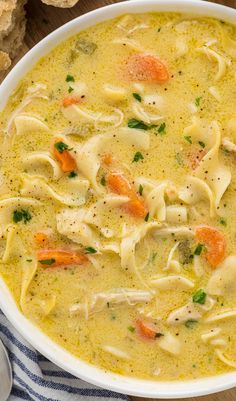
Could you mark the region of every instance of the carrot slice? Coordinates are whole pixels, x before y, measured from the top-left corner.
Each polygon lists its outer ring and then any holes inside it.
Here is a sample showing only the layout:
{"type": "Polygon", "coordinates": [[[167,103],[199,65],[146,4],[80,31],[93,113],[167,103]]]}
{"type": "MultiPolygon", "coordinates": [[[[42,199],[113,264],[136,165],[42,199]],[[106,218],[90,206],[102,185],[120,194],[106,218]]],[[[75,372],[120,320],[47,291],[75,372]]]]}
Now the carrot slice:
{"type": "Polygon", "coordinates": [[[152,328],[150,324],[140,319],[136,321],[136,325],[139,333],[141,337],[146,338],[144,339],[149,339],[154,340],[157,336],[156,330],[153,328],[152,328]]]}
{"type": "Polygon", "coordinates": [[[57,159],[61,166],[62,171],[65,172],[69,172],[77,170],[77,165],[75,160],[71,154],[69,150],[65,149],[60,151],[56,148],[56,144],[58,144],[62,143],[67,146],[60,138],[56,138],[53,148],[53,154],[56,159],[57,159]]]}
{"type": "Polygon", "coordinates": [[[42,232],[39,232],[35,234],[34,237],[36,244],[40,246],[45,245],[45,244],[48,240],[48,235],[46,233],[42,232]]]}
{"type": "Polygon", "coordinates": [[[163,83],[167,82],[169,79],[169,73],[165,65],[157,56],[141,54],[137,54],[130,57],[127,62],[126,67],[126,72],[128,80],[137,81],[163,83]]]}
{"type": "Polygon", "coordinates": [[[109,153],[107,153],[102,156],[102,160],[103,164],[107,165],[105,166],[110,166],[113,162],[113,158],[111,154],[109,153]]]}
{"type": "Polygon", "coordinates": [[[201,243],[207,246],[207,251],[203,253],[205,257],[212,268],[213,268],[217,267],[224,258],[225,257],[226,247],[226,242],[224,237],[222,233],[216,229],[208,226],[204,226],[206,227],[199,227],[196,229],[196,233],[195,235],[197,240],[201,243]]]}
{"type": "Polygon", "coordinates": [[[121,207],[132,215],[138,217],[144,218],[147,214],[147,210],[145,206],[143,198],[137,194],[137,193],[126,178],[121,174],[109,172],[106,178],[107,183],[112,192],[116,193],[116,194],[128,196],[131,199],[121,207]]]}
{"type": "Polygon", "coordinates": [[[37,259],[40,264],[45,268],[50,267],[66,266],[73,265],[81,265],[89,261],[86,255],[82,253],[78,253],[73,251],[67,251],[55,249],[44,249],[37,252],[37,259]]]}
{"type": "Polygon", "coordinates": [[[62,103],[65,108],[75,104],[79,104],[81,101],[81,97],[79,96],[75,96],[75,95],[73,96],[65,96],[63,99],[62,103]]]}

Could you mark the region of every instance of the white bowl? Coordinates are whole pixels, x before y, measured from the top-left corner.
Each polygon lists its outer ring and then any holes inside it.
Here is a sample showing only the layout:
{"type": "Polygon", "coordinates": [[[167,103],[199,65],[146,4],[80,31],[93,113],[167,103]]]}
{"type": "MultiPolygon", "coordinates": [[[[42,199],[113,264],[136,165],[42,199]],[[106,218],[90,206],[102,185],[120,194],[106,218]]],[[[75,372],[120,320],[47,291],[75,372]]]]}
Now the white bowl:
{"type": "MultiPolygon", "coordinates": [[[[12,324],[27,341],[47,358],[68,372],[88,382],[110,390],[131,395],[155,398],[180,398],[198,396],[214,393],[236,386],[236,371],[234,372],[208,378],[185,381],[165,382],[158,382],[131,378],[111,373],[91,365],[73,356],[51,340],[21,314],[14,301],[12,296],[3,280],[0,277],[0,307],[12,324]]],[[[0,87],[0,110],[4,107],[10,95],[19,82],[41,57],[45,55],[58,44],[69,37],[90,26],[125,13],[139,13],[153,11],[168,11],[188,13],[198,15],[213,17],[236,24],[236,10],[223,6],[207,2],[196,0],[134,0],[129,2],[119,3],[104,7],[72,20],[49,35],[26,54],[10,72],[0,87]]]]}

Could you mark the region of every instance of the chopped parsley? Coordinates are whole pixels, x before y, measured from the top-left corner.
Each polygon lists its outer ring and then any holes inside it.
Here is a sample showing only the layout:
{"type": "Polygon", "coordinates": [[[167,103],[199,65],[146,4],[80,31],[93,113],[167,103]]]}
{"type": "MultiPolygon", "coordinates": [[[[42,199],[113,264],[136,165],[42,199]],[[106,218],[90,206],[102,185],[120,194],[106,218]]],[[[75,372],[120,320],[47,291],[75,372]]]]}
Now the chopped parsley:
{"type": "Polygon", "coordinates": [[[166,123],[164,122],[162,123],[161,123],[157,130],[157,131],[161,136],[166,134],[165,130],[166,128],[166,123]]]}
{"type": "Polygon", "coordinates": [[[32,259],[26,259],[27,262],[32,262],[32,259]]]}
{"type": "Polygon", "coordinates": [[[161,31],[161,27],[159,27],[157,31],[159,33],[161,31]]]}
{"type": "Polygon", "coordinates": [[[73,88],[70,86],[69,85],[68,92],[70,93],[75,89],[73,88]]]}
{"type": "Polygon", "coordinates": [[[189,329],[193,329],[194,327],[198,322],[199,321],[192,319],[190,319],[186,321],[184,325],[185,325],[185,327],[189,329]]]}
{"type": "Polygon", "coordinates": [[[153,252],[150,258],[151,263],[153,264],[155,261],[157,254],[157,252],[153,252]]]}
{"type": "Polygon", "coordinates": [[[140,102],[142,101],[142,97],[137,93],[134,93],[132,94],[135,99],[140,102]]]}
{"type": "Polygon", "coordinates": [[[200,141],[198,141],[199,145],[203,148],[205,148],[205,146],[206,146],[204,142],[200,141]]]}
{"type": "Polygon", "coordinates": [[[60,153],[64,153],[62,152],[68,149],[68,145],[61,141],[57,142],[54,144],[54,146],[59,152],[60,153]]]}
{"type": "Polygon", "coordinates": [[[129,128],[140,129],[147,130],[149,129],[148,125],[143,122],[143,121],[135,119],[136,118],[132,118],[128,120],[128,126],[129,128]]]}
{"type": "Polygon", "coordinates": [[[69,74],[66,76],[66,82],[74,82],[75,80],[73,76],[69,74]]]}
{"type": "Polygon", "coordinates": [[[23,221],[24,223],[25,224],[31,220],[32,218],[31,214],[26,210],[22,209],[18,210],[15,210],[13,213],[13,222],[16,223],[23,221]]]}
{"type": "Polygon", "coordinates": [[[184,136],[184,138],[188,143],[192,144],[192,140],[191,136],[184,136]]]}
{"type": "Polygon", "coordinates": [[[147,215],[146,215],[144,220],[145,220],[146,223],[149,219],[149,213],[148,211],[147,215]]]}
{"type": "Polygon", "coordinates": [[[197,97],[195,100],[195,104],[198,108],[200,105],[200,104],[202,97],[197,97]]]}
{"type": "Polygon", "coordinates": [[[69,178],[74,178],[78,175],[77,172],[73,171],[71,171],[68,175],[69,178]]]}
{"type": "Polygon", "coordinates": [[[144,158],[141,152],[137,151],[139,152],[136,152],[133,158],[132,162],[138,162],[139,160],[143,160],[144,158]]]}
{"type": "Polygon", "coordinates": [[[183,159],[181,153],[177,152],[175,155],[176,162],[177,162],[179,166],[183,166],[184,162],[183,164],[183,159]]]}
{"type": "Polygon", "coordinates": [[[220,218],[219,223],[222,225],[226,227],[227,226],[227,222],[226,219],[222,218],[220,218]]]}
{"type": "Polygon", "coordinates": [[[204,247],[204,245],[200,244],[198,244],[195,249],[194,251],[194,255],[199,255],[197,256],[201,255],[202,251],[204,247]]]}
{"type": "Polygon", "coordinates": [[[128,330],[132,333],[135,332],[135,327],[131,326],[128,326],[128,330]]]}
{"type": "Polygon", "coordinates": [[[91,247],[86,247],[85,250],[86,252],[84,253],[89,254],[93,254],[97,253],[97,250],[95,248],[91,247]]]}
{"type": "Polygon", "coordinates": [[[103,175],[100,181],[100,182],[102,186],[106,186],[106,182],[105,175],[103,175]]]}
{"type": "Polygon", "coordinates": [[[148,125],[143,122],[143,121],[135,119],[136,118],[132,118],[128,120],[128,124],[127,124],[129,128],[139,129],[146,130],[150,130],[157,127],[158,126],[154,124],[148,125]]]}
{"type": "Polygon", "coordinates": [[[142,196],[143,192],[143,187],[140,183],[139,188],[139,190],[138,191],[141,196],[142,196]]]}
{"type": "Polygon", "coordinates": [[[53,258],[49,258],[51,259],[39,260],[39,262],[40,264],[45,265],[50,265],[54,264],[56,260],[53,258]]]}
{"type": "Polygon", "coordinates": [[[155,332],[155,337],[158,338],[162,337],[165,335],[163,333],[157,332],[156,334],[155,332]]]}
{"type": "Polygon", "coordinates": [[[192,299],[194,303],[197,303],[202,305],[205,304],[206,299],[206,295],[207,295],[204,291],[203,289],[200,289],[193,295],[192,299]]]}

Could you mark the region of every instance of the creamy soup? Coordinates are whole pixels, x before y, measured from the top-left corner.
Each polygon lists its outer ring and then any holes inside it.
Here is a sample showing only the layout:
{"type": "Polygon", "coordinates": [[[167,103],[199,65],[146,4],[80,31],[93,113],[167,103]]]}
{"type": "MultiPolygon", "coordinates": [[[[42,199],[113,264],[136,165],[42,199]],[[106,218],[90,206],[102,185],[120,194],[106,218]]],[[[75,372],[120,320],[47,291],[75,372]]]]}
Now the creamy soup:
{"type": "Polygon", "coordinates": [[[52,339],[74,355],[94,365],[119,374],[155,380],[182,380],[224,373],[236,369],[236,235],[235,193],[236,189],[236,28],[224,22],[206,18],[192,18],[170,13],[153,14],[126,15],[90,28],[67,40],[38,62],[20,83],[1,115],[1,197],[0,201],[1,255],[0,271],[23,314],[52,339]]]}

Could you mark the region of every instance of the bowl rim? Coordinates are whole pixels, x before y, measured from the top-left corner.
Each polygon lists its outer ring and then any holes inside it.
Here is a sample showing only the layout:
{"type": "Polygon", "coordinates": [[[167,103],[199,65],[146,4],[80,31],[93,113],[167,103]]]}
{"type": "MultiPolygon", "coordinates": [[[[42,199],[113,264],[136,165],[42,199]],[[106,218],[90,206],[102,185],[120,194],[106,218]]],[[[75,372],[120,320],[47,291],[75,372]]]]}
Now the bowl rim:
{"type": "MultiPolygon", "coordinates": [[[[88,363],[74,356],[55,343],[36,326],[24,317],[18,308],[4,280],[0,276],[0,307],[8,319],[21,335],[35,348],[47,358],[60,367],[78,378],[102,388],[124,394],[152,398],[161,398],[165,399],[193,397],[216,393],[236,386],[236,371],[216,376],[184,381],[157,381],[138,379],[109,372],[88,363]]],[[[126,13],[139,13],[153,11],[176,12],[201,16],[208,16],[225,20],[236,25],[236,10],[229,7],[209,2],[197,0],[155,0],[132,0],[113,4],[91,11],[68,22],[51,33],[34,46],[12,69],[0,86],[0,111],[4,108],[10,96],[20,81],[25,75],[43,57],[59,44],[80,31],[98,23],[126,13]]]]}

